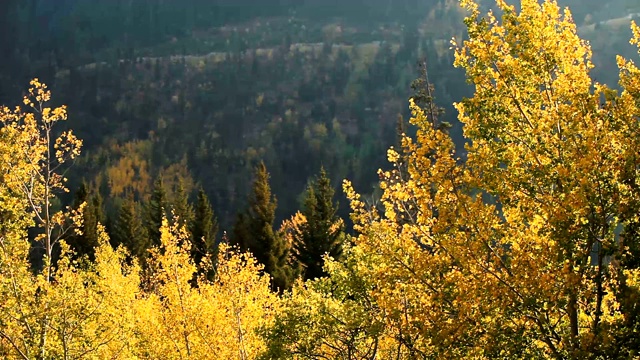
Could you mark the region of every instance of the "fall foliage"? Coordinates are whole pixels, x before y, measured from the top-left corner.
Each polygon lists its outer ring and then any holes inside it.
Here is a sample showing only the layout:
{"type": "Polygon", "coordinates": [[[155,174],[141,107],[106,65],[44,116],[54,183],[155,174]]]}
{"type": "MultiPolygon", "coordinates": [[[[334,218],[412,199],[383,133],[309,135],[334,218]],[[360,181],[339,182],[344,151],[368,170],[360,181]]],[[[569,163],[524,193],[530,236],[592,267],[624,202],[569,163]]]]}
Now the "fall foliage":
{"type": "MultiPolygon", "coordinates": [[[[256,330],[269,325],[278,309],[279,299],[270,289],[270,277],[261,273],[262,267],[250,254],[242,254],[222,244],[216,259],[209,253],[199,254],[204,267],[217,265],[212,280],[198,274],[198,269],[192,258],[191,244],[186,224],[180,222],[175,211],[173,225],[164,217],[158,230],[160,242],[144,258],[150,270],[143,273],[137,263],[146,250],[134,241],[148,241],[136,203],[131,199],[123,205],[117,231],[121,245],[114,249],[102,224],[96,224],[97,244],[90,260],[88,255],[74,254],[65,241],[66,235],[75,241],[87,230],[83,218],[86,202],[49,217],[54,190],[64,190],[64,178],[53,172],[67,159],[78,155],[81,142],[66,132],[51,144],[50,139],[54,123],[65,118],[64,107],[53,110],[44,107],[50,96],[45,86],[34,79],[30,93],[38,102],[33,104],[28,96],[24,102],[35,110],[32,114],[2,108],[1,185],[0,270],[0,357],[21,359],[142,358],[157,359],[185,358],[246,359],[255,358],[267,346],[256,330]],[[38,262],[30,264],[27,228],[34,225],[34,219],[45,232],[36,238],[47,248],[38,262]],[[138,257],[130,258],[128,248],[138,257]],[[55,158],[47,157],[54,150],[55,158]]],[[[210,221],[201,216],[200,223],[210,221]]]]}
{"type": "MultiPolygon", "coordinates": [[[[357,235],[341,263],[328,262],[329,279],[309,283],[286,300],[285,310],[270,333],[270,358],[305,358],[321,356],[344,359],[403,358],[572,358],[628,358],[637,355],[638,274],[636,237],[638,144],[637,71],[633,63],[620,58],[622,92],[618,93],[590,79],[590,47],[577,36],[569,11],[562,11],[554,1],[523,0],[520,11],[500,0],[501,21],[491,13],[481,18],[477,2],[461,1],[469,14],[465,21],[470,39],[456,44],[456,65],[464,69],[475,88],[475,95],[456,104],[468,142],[466,161],[457,156],[446,128],[440,127],[434,107],[411,104],[411,123],[418,128],[416,138],[404,137],[401,150],[390,149],[387,156],[396,169],[381,172],[382,209],[368,207],[347,181],[344,187],[351,203],[357,235]]],[[[640,33],[635,25],[633,43],[637,43],[640,33]]]]}
{"type": "MultiPolygon", "coordinates": [[[[452,41],[456,63],[475,87],[473,95],[455,104],[467,141],[465,156],[457,154],[447,126],[442,126],[427,82],[424,96],[409,101],[415,136],[401,135],[400,146],[386,152],[392,169],[379,171],[381,195],[379,206],[365,202],[347,179],[342,186],[350,202],[355,236],[343,234],[344,222],[336,215],[331,184],[325,170],[308,188],[303,208],[274,231],[276,202],[264,162],[257,166],[247,209],[239,214],[230,247],[226,235],[217,242],[218,223],[205,191],[199,190],[195,207],[190,204],[190,193],[179,180],[173,194],[167,194],[160,174],[147,200],[140,195],[140,183],[131,189],[109,187],[111,192],[128,193],[109,234],[103,223],[102,199],[82,188],[74,205],[64,208],[58,196],[68,191],[63,171],[80,153],[82,143],[71,131],[57,128],[67,118],[66,107],[48,108],[52,94],[35,78],[21,108],[0,108],[0,357],[12,359],[461,359],[568,359],[635,358],[640,352],[640,174],[640,71],[633,61],[619,57],[620,92],[591,79],[591,48],[578,35],[569,11],[560,9],[555,1],[522,0],[519,9],[497,0],[500,19],[492,12],[482,15],[476,1],[462,0],[469,37],[462,42],[452,41]]],[[[634,22],[632,43],[640,47],[640,28],[634,22]]]]}

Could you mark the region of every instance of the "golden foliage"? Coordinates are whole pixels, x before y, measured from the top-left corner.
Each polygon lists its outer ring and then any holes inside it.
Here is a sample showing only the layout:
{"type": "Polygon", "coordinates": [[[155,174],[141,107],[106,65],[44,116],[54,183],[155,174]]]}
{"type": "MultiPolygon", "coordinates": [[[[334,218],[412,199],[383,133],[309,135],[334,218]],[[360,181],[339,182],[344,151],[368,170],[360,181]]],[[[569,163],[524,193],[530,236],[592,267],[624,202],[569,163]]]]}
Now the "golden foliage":
{"type": "Polygon", "coordinates": [[[278,300],[276,295],[270,291],[268,276],[258,274],[262,269],[251,256],[239,253],[223,244],[220,247],[215,278],[210,282],[204,277],[198,278],[196,287],[191,281],[198,270],[190,258],[188,235],[184,229],[169,225],[165,219],[162,229],[162,247],[153,251],[151,255],[153,272],[151,293],[142,300],[138,323],[142,351],[138,356],[145,358],[180,359],[184,358],[203,359],[253,359],[264,349],[265,344],[255,331],[259,328],[270,324],[277,309],[278,300]]]}
{"type": "Polygon", "coordinates": [[[56,358],[63,359],[128,357],[128,344],[133,335],[134,318],[130,310],[135,303],[139,287],[137,268],[125,265],[125,253],[121,250],[113,250],[109,244],[104,229],[100,227],[100,244],[96,251],[95,263],[88,266],[70,260],[69,248],[61,241],[62,253],[49,281],[43,273],[34,275],[30,272],[26,254],[3,253],[0,269],[2,275],[0,284],[3,297],[0,308],[0,322],[3,326],[0,332],[0,353],[9,358],[56,358]]]}
{"type": "MultiPolygon", "coordinates": [[[[254,258],[222,245],[216,263],[216,271],[213,280],[197,276],[198,272],[191,259],[189,238],[186,229],[163,222],[161,247],[151,251],[151,280],[143,285],[138,264],[129,264],[130,259],[124,248],[113,249],[102,225],[98,225],[99,244],[95,251],[95,261],[90,262],[86,257],[76,260],[64,240],[68,233],[60,230],[52,237],[54,226],[82,225],[82,204],[79,209],[65,213],[50,214],[45,211],[55,190],[64,190],[64,179],[55,173],[60,164],[77,157],[81,143],[69,131],[53,143],[49,142],[52,124],[66,118],[65,107],[49,110],[41,105],[51,97],[45,86],[34,80],[30,95],[36,101],[25,100],[26,104],[33,107],[35,114],[3,108],[0,114],[0,208],[2,212],[0,219],[0,357],[11,359],[137,359],[141,358],[156,359],[188,358],[199,359],[254,359],[265,349],[265,343],[256,330],[270,325],[279,307],[279,297],[270,291],[270,281],[254,258]],[[34,217],[43,224],[48,241],[54,238],[61,251],[54,265],[50,256],[45,256],[42,267],[33,271],[29,260],[29,245],[26,232],[34,217]]],[[[210,268],[215,259],[207,259],[210,268]]]]}
{"type": "MultiPolygon", "coordinates": [[[[51,140],[51,126],[66,119],[66,108],[45,108],[51,93],[35,79],[24,103],[31,111],[0,109],[0,357],[13,358],[280,359],[323,358],[339,359],[582,358],[630,358],[638,344],[640,284],[640,216],[640,156],[640,71],[633,62],[619,57],[621,93],[591,80],[591,49],[578,37],[569,12],[561,10],[555,1],[523,0],[519,11],[502,0],[497,0],[501,21],[491,13],[481,18],[477,1],[460,0],[467,13],[468,40],[456,47],[455,65],[464,68],[475,89],[474,96],[455,104],[468,140],[466,161],[457,158],[450,135],[436,125],[437,119],[410,101],[411,122],[417,129],[416,138],[403,137],[401,149],[389,149],[387,156],[394,169],[380,172],[381,208],[368,208],[347,180],[344,184],[357,236],[347,243],[342,260],[326,259],[327,277],[298,284],[281,298],[270,290],[270,279],[253,257],[221,244],[217,259],[205,259],[206,270],[216,269],[212,280],[201,274],[191,259],[189,233],[177,223],[162,222],[160,247],[151,249],[149,279],[142,285],[139,266],[127,264],[125,250],[112,248],[101,225],[95,262],[74,261],[64,240],[64,226],[81,221],[80,211],[49,214],[50,202],[56,191],[65,191],[65,179],[56,172],[65,162],[78,156],[81,142],[69,131],[51,140]],[[34,217],[43,226],[48,252],[41,270],[32,271],[26,232],[34,217]],[[53,267],[50,247],[60,245],[61,255],[53,267]]],[[[299,212],[281,225],[280,235],[292,242],[307,221],[299,212]]],[[[110,179],[129,182],[132,174],[120,171],[143,163],[123,162],[111,168],[110,179]]],[[[640,46],[640,28],[634,23],[631,43],[640,46]]],[[[178,173],[187,168],[179,163],[171,170],[178,173]]],[[[309,129],[317,136],[327,129],[309,129]]]]}
{"type": "MultiPolygon", "coordinates": [[[[637,233],[640,193],[638,188],[640,72],[633,63],[620,58],[622,94],[618,94],[589,77],[591,51],[587,43],[579,38],[569,12],[561,10],[555,1],[522,0],[520,11],[500,0],[501,21],[491,13],[482,18],[476,1],[462,0],[470,39],[456,47],[455,65],[465,69],[469,81],[475,85],[475,95],[456,104],[468,141],[466,162],[457,158],[447,132],[433,126],[438,121],[411,102],[412,124],[418,128],[415,139],[404,137],[401,151],[391,148],[387,154],[395,169],[381,172],[382,209],[368,208],[347,180],[343,188],[351,201],[353,226],[359,232],[343,263],[328,262],[330,278],[307,284],[293,293],[272,332],[268,358],[304,358],[322,356],[347,359],[355,358],[562,358],[629,357],[637,343],[635,314],[638,304],[637,233]]],[[[634,23],[632,44],[640,42],[640,31],[634,23]]]]}
{"type": "Polygon", "coordinates": [[[150,155],[150,143],[147,141],[133,141],[120,146],[116,146],[110,150],[121,156],[114,164],[109,166],[106,171],[111,196],[123,196],[130,193],[134,195],[141,196],[147,193],[146,189],[151,186],[151,177],[149,173],[149,165],[147,160],[150,155]]]}
{"type": "Polygon", "coordinates": [[[302,228],[307,221],[306,217],[302,213],[298,211],[289,219],[284,220],[279,230],[278,231],[278,235],[283,237],[286,241],[289,246],[293,245],[294,241],[302,236],[302,228]]]}

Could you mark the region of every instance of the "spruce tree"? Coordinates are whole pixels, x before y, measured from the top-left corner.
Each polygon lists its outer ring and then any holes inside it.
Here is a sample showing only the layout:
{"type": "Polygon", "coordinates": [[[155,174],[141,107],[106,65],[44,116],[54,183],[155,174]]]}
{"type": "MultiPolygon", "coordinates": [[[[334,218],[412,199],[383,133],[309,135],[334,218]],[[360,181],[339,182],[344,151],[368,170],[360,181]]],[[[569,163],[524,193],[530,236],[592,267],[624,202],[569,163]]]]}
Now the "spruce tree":
{"type": "Polygon", "coordinates": [[[97,190],[93,192],[92,191],[89,203],[90,206],[86,210],[89,212],[85,214],[86,217],[90,212],[92,218],[92,222],[85,227],[87,231],[88,243],[91,247],[91,256],[93,256],[94,251],[95,247],[99,245],[98,236],[99,238],[98,229],[98,224],[105,225],[107,217],[104,211],[104,201],[100,192],[97,190]]]}
{"type": "Polygon", "coordinates": [[[189,195],[186,191],[184,187],[182,179],[180,179],[176,187],[172,209],[173,209],[172,215],[175,221],[177,219],[178,224],[188,228],[193,221],[194,215],[194,211],[192,206],[189,202],[189,195]]]}
{"type": "Polygon", "coordinates": [[[194,217],[191,226],[191,231],[193,239],[192,256],[196,264],[200,264],[202,258],[214,252],[216,245],[216,237],[218,230],[218,223],[208,198],[204,190],[201,187],[198,194],[194,217]]]}
{"type": "Polygon", "coordinates": [[[236,213],[236,218],[234,223],[230,240],[230,244],[237,246],[241,251],[246,252],[249,246],[248,242],[251,236],[249,225],[249,220],[246,211],[236,213]]]}
{"type": "Polygon", "coordinates": [[[323,269],[323,256],[327,254],[336,259],[342,255],[343,232],[344,228],[343,222],[336,214],[338,205],[333,203],[334,190],[331,185],[330,180],[325,170],[322,167],[318,178],[309,185],[303,207],[303,213],[307,221],[301,227],[301,236],[294,240],[295,257],[303,269],[306,279],[318,278],[326,275],[323,269]]]}
{"type": "Polygon", "coordinates": [[[235,225],[233,242],[243,250],[251,252],[265,267],[265,271],[272,276],[272,285],[276,288],[282,290],[289,288],[292,280],[292,272],[287,262],[290,248],[284,239],[278,236],[272,227],[275,220],[276,198],[271,193],[269,182],[269,175],[265,165],[261,162],[256,168],[251,192],[248,201],[248,208],[243,214],[239,214],[235,225]]]}
{"type": "Polygon", "coordinates": [[[112,237],[114,245],[123,245],[128,249],[131,256],[137,258],[143,265],[147,256],[147,251],[151,246],[151,240],[148,236],[147,230],[140,215],[140,210],[141,206],[130,195],[122,204],[119,210],[118,215],[113,225],[112,237]]]}
{"type": "Polygon", "coordinates": [[[162,224],[162,220],[166,217],[167,207],[167,197],[163,181],[162,176],[159,176],[154,183],[151,196],[145,208],[145,224],[146,230],[151,242],[152,246],[156,246],[160,245],[160,236],[161,238],[160,228],[162,224]]]}
{"type": "Polygon", "coordinates": [[[89,259],[93,260],[94,250],[98,243],[98,235],[97,231],[98,223],[104,224],[105,218],[102,198],[99,193],[92,194],[86,182],[83,182],[77,191],[72,205],[74,209],[79,209],[82,203],[86,203],[82,213],[83,215],[83,223],[78,233],[75,233],[67,238],[66,241],[76,253],[79,258],[86,255],[89,259]]]}
{"type": "Polygon", "coordinates": [[[87,226],[87,221],[86,217],[84,213],[89,202],[89,189],[87,184],[84,180],[76,191],[73,199],[72,208],[77,211],[83,203],[86,203],[85,208],[83,212],[83,222],[82,226],[78,229],[80,233],[75,232],[66,239],[65,240],[69,245],[76,253],[78,258],[87,253],[81,249],[83,243],[85,243],[85,237],[86,233],[85,229],[87,226]]]}

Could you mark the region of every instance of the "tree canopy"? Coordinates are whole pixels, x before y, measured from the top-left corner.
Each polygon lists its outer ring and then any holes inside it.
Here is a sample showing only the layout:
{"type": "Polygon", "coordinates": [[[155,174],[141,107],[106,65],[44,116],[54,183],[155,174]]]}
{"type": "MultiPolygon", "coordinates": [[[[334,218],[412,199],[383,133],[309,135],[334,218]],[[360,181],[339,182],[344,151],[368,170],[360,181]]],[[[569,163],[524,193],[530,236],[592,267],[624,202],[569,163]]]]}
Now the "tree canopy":
{"type": "MultiPolygon", "coordinates": [[[[79,155],[82,143],[71,131],[58,128],[67,117],[66,106],[50,108],[51,92],[36,78],[23,101],[25,108],[0,108],[0,357],[23,359],[121,358],[126,359],[463,359],[600,359],[637,357],[640,351],[640,119],[640,70],[632,61],[618,56],[620,87],[619,92],[593,80],[590,45],[579,37],[569,11],[561,9],[554,0],[522,0],[519,8],[497,0],[499,18],[492,12],[483,15],[477,1],[463,0],[469,38],[452,41],[456,64],[474,86],[473,95],[455,104],[467,141],[464,156],[458,153],[448,128],[441,123],[431,93],[409,102],[415,135],[400,134],[400,145],[387,151],[391,169],[379,171],[381,196],[378,202],[362,198],[348,179],[342,184],[352,211],[355,235],[341,237],[342,220],[336,217],[331,184],[324,170],[307,191],[303,210],[274,231],[276,201],[264,162],[257,166],[246,211],[240,212],[233,236],[237,247],[229,247],[226,233],[214,253],[218,225],[205,192],[200,190],[195,208],[189,203],[189,193],[179,180],[175,193],[168,197],[160,176],[143,214],[135,193],[130,191],[115,223],[113,244],[103,224],[102,201],[81,190],[74,205],[65,208],[59,196],[67,191],[64,169],[79,155]],[[292,281],[296,260],[320,276],[292,281]],[[301,257],[313,245],[328,253],[319,271],[318,250],[301,257]],[[93,244],[80,243],[87,236],[93,244]]],[[[640,28],[633,22],[631,43],[640,48],[640,28]]],[[[173,181],[184,167],[167,168],[167,181],[173,181]]]]}
{"type": "MultiPolygon", "coordinates": [[[[367,205],[346,181],[344,188],[350,199],[358,235],[342,261],[327,263],[329,278],[310,283],[289,299],[283,316],[279,317],[271,333],[270,358],[296,358],[318,354],[331,358],[540,358],[627,358],[637,353],[639,277],[637,243],[638,183],[638,88],[640,72],[633,63],[619,58],[622,91],[618,93],[590,79],[591,51],[587,43],[579,38],[569,12],[561,10],[555,1],[522,0],[520,11],[499,0],[500,20],[491,12],[482,17],[476,2],[464,1],[469,38],[461,43],[453,42],[456,52],[455,64],[466,71],[468,81],[475,85],[475,95],[456,104],[468,143],[466,160],[460,158],[446,129],[437,126],[437,112],[411,102],[411,123],[418,128],[416,138],[404,137],[401,150],[390,149],[387,156],[396,169],[380,172],[382,190],[381,209],[367,205]],[[299,330],[301,324],[312,324],[310,329],[299,330]],[[333,320],[322,321],[328,312],[333,320]]],[[[638,44],[640,32],[635,24],[632,43],[638,44]]]]}

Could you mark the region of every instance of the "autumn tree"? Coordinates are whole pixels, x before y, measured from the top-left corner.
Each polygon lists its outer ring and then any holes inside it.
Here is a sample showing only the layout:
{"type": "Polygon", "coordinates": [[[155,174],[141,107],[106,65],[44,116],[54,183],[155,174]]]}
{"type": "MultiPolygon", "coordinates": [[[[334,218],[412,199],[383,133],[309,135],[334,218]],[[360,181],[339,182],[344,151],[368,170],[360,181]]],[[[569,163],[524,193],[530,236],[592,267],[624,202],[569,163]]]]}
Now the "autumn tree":
{"type": "MultiPolygon", "coordinates": [[[[477,86],[474,96],[456,105],[467,136],[470,140],[468,166],[474,177],[469,182],[495,198],[501,206],[502,217],[491,240],[483,246],[489,251],[495,250],[494,259],[484,271],[494,279],[505,309],[504,320],[515,323],[509,328],[539,342],[526,346],[551,357],[580,358],[609,355],[622,349],[616,346],[608,347],[628,310],[617,305],[628,302],[629,287],[633,288],[637,270],[621,268],[617,259],[630,255],[624,243],[630,239],[616,235],[618,229],[632,227],[636,220],[628,212],[630,206],[635,207],[638,193],[634,186],[638,161],[635,151],[639,142],[636,104],[633,93],[638,73],[620,58],[622,92],[620,96],[590,78],[591,50],[586,42],[580,39],[568,10],[562,12],[554,1],[522,1],[521,12],[499,1],[503,14],[501,23],[491,13],[480,19],[478,7],[474,2],[462,2],[471,14],[466,20],[470,39],[457,49],[455,64],[466,70],[468,79],[477,86]]],[[[634,43],[638,38],[638,32],[634,31],[634,43]]]]}
{"type": "MultiPolygon", "coordinates": [[[[185,228],[176,224],[172,225],[165,219],[161,228],[161,246],[152,250],[151,265],[153,271],[151,292],[141,302],[139,309],[139,342],[142,346],[136,348],[137,356],[147,358],[178,359],[186,358],[203,359],[255,359],[265,348],[264,340],[257,333],[258,329],[270,325],[279,306],[278,296],[270,290],[269,276],[261,273],[261,265],[248,254],[240,254],[226,245],[222,245],[216,261],[218,268],[212,281],[203,275],[197,277],[197,286],[192,286],[192,277],[197,274],[197,268],[191,257],[189,235],[185,228]]],[[[213,259],[207,258],[210,267],[213,259]]]]}
{"type": "Polygon", "coordinates": [[[325,254],[337,260],[341,256],[343,237],[343,221],[336,216],[337,207],[333,201],[334,191],[326,172],[323,167],[318,177],[307,188],[302,214],[305,220],[301,225],[299,235],[293,239],[295,257],[304,270],[304,279],[312,279],[324,276],[323,266],[325,254]]]}
{"type": "Polygon", "coordinates": [[[345,258],[339,262],[329,259],[325,265],[329,276],[308,281],[302,286],[295,286],[291,294],[283,298],[282,310],[278,313],[272,325],[265,330],[263,334],[267,341],[267,347],[259,359],[303,359],[322,358],[343,360],[360,359],[364,360],[404,358],[398,356],[396,343],[390,338],[385,338],[385,313],[381,312],[373,296],[374,279],[362,277],[359,268],[364,263],[358,263],[359,256],[352,256],[351,249],[347,246],[345,250],[345,258]]]}
{"type": "Polygon", "coordinates": [[[0,353],[5,358],[29,359],[70,359],[86,357],[108,358],[128,355],[125,345],[130,337],[134,322],[130,312],[139,287],[136,269],[123,264],[124,252],[112,250],[102,226],[96,226],[97,242],[94,254],[95,261],[88,267],[73,261],[73,255],[64,240],[71,227],[79,231],[83,228],[82,219],[84,204],[67,212],[53,212],[51,208],[56,192],[66,191],[64,177],[58,174],[66,162],[79,154],[80,142],[69,132],[63,132],[60,137],[54,138],[54,124],[67,118],[64,107],[53,109],[45,107],[51,96],[45,85],[33,79],[29,93],[24,102],[32,112],[1,108],[0,147],[0,206],[3,215],[0,219],[0,332],[0,353]],[[41,268],[33,270],[28,260],[29,244],[26,230],[36,222],[43,231],[37,239],[41,241],[45,250],[41,268]],[[55,248],[59,255],[54,267],[50,258],[55,248]]]}
{"type": "MultiPolygon", "coordinates": [[[[66,178],[60,174],[70,162],[78,156],[83,142],[76,138],[71,130],[61,132],[57,138],[54,129],[55,125],[67,119],[66,106],[51,108],[46,106],[51,98],[51,94],[46,85],[35,79],[30,84],[29,94],[25,97],[23,102],[26,107],[26,112],[19,108],[12,112],[5,108],[3,115],[3,127],[7,133],[12,133],[16,145],[20,147],[19,156],[28,165],[21,169],[16,165],[16,171],[8,174],[19,187],[18,191],[22,193],[31,208],[32,212],[41,231],[37,238],[42,247],[44,255],[43,265],[46,272],[50,272],[52,264],[52,258],[56,244],[68,233],[70,227],[65,225],[65,212],[54,210],[52,200],[57,193],[69,192],[65,186],[66,178]]],[[[18,161],[14,158],[8,158],[10,161],[18,161]]],[[[9,162],[8,166],[14,165],[9,162]]]]}
{"type": "MultiPolygon", "coordinates": [[[[640,72],[632,62],[619,58],[622,92],[617,93],[590,79],[591,51],[587,43],[579,38],[568,10],[562,12],[555,1],[523,0],[519,9],[497,0],[501,21],[490,12],[483,18],[475,1],[461,1],[469,16],[465,19],[470,38],[456,46],[456,65],[465,69],[468,80],[476,86],[474,96],[455,104],[468,141],[466,164],[457,157],[448,131],[437,125],[431,106],[418,106],[411,100],[411,124],[418,128],[415,139],[404,136],[401,150],[390,149],[387,156],[395,168],[380,172],[383,209],[369,208],[347,182],[345,187],[353,212],[352,217],[358,234],[343,263],[356,263],[354,278],[366,279],[368,301],[383,317],[376,327],[368,328],[362,338],[376,339],[375,349],[359,358],[552,358],[557,359],[632,358],[637,351],[639,274],[637,245],[638,175],[640,72]]],[[[314,341],[296,329],[302,322],[312,324],[323,315],[299,306],[315,301],[328,308],[333,302],[332,288],[321,289],[308,285],[298,292],[303,298],[289,306],[276,329],[290,341],[273,343],[290,358],[335,356],[336,346],[314,341]],[[311,317],[295,318],[296,311],[311,317]]],[[[347,323],[338,323],[326,330],[320,324],[303,332],[337,334],[347,323]]],[[[356,318],[375,319],[373,310],[361,309],[356,318]]],[[[633,44],[640,43],[640,29],[633,24],[633,44]]],[[[342,307],[332,305],[333,314],[342,307]]],[[[335,276],[330,268],[328,281],[335,276]]]]}
{"type": "Polygon", "coordinates": [[[273,223],[275,219],[276,199],[271,193],[269,182],[269,175],[265,165],[261,162],[255,169],[252,189],[248,201],[248,207],[244,213],[240,214],[234,228],[234,236],[232,240],[235,244],[239,245],[242,250],[251,252],[259,262],[265,266],[265,271],[273,277],[273,286],[282,290],[288,288],[291,280],[291,270],[288,265],[288,259],[290,247],[274,230],[273,223]]]}

